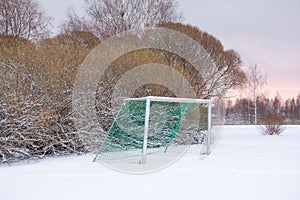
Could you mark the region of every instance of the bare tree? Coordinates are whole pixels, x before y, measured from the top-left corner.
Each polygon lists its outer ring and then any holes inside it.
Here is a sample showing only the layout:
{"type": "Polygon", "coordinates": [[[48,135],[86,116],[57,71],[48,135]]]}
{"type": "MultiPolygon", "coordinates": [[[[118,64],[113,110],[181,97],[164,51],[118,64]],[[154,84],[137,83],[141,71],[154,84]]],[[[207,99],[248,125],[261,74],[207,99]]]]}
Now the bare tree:
{"type": "Polygon", "coordinates": [[[90,19],[83,17],[78,16],[73,9],[69,9],[67,12],[67,21],[60,26],[61,31],[59,31],[63,34],[70,34],[74,32],[87,32],[94,33],[95,31],[95,26],[94,28],[93,23],[90,19]]]}
{"type": "Polygon", "coordinates": [[[176,0],[100,0],[102,1],[94,0],[86,0],[87,9],[86,10],[87,18],[79,18],[75,13],[70,12],[67,20],[62,26],[62,31],[65,32],[66,30],[77,31],[78,27],[82,31],[88,31],[84,28],[90,27],[91,22],[93,25],[92,32],[100,38],[106,38],[116,34],[117,33],[132,29],[142,29],[145,27],[151,27],[162,22],[176,22],[181,20],[181,15],[178,11],[178,5],[176,0]]]}
{"type": "Polygon", "coordinates": [[[38,3],[32,0],[0,0],[0,33],[4,35],[10,35],[20,37],[27,39],[37,39],[47,35],[50,32],[47,28],[50,23],[50,18],[46,16],[45,12],[42,9],[38,3]]]}
{"type": "Polygon", "coordinates": [[[220,40],[196,27],[190,25],[186,25],[181,23],[175,23],[170,22],[166,23],[161,23],[156,26],[175,30],[179,32],[183,33],[187,35],[199,43],[207,52],[215,64],[215,66],[209,70],[203,71],[201,75],[207,77],[206,81],[201,81],[194,79],[199,85],[199,89],[203,95],[202,94],[201,98],[205,98],[220,97],[224,96],[225,92],[232,88],[236,88],[243,85],[246,80],[246,76],[244,71],[240,68],[242,61],[238,53],[231,49],[225,50],[220,40]]]}
{"type": "MultiPolygon", "coordinates": [[[[266,74],[264,74],[258,69],[257,64],[256,64],[249,66],[247,73],[247,87],[250,93],[252,99],[254,103],[254,123],[256,126],[257,122],[257,97],[261,94],[262,90],[266,83],[266,74]]],[[[249,106],[248,104],[248,108],[249,110],[249,106]]]]}

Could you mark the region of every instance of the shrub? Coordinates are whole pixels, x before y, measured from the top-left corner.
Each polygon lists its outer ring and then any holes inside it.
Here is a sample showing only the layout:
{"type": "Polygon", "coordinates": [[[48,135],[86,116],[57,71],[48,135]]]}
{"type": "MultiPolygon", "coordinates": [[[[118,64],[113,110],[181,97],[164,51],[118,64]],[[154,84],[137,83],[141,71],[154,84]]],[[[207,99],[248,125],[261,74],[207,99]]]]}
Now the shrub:
{"type": "Polygon", "coordinates": [[[282,126],[284,123],[284,117],[281,115],[277,113],[270,113],[266,115],[265,115],[262,120],[262,126],[263,134],[270,135],[277,135],[281,134],[284,130],[283,126],[282,126]]]}

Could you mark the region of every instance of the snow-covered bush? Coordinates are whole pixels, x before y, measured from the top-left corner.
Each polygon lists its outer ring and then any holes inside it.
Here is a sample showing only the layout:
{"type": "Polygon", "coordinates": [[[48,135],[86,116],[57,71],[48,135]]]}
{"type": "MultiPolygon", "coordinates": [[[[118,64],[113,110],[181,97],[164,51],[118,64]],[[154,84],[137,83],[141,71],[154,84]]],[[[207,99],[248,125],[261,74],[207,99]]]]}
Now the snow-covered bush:
{"type": "Polygon", "coordinates": [[[26,70],[22,65],[15,63],[0,63],[0,100],[0,163],[7,162],[18,161],[24,159],[31,159],[42,158],[48,154],[57,155],[68,154],[72,152],[78,152],[80,148],[80,144],[70,117],[70,112],[63,113],[63,109],[70,109],[68,103],[71,101],[67,99],[59,104],[56,102],[48,102],[51,98],[47,93],[46,88],[41,88],[42,84],[37,83],[35,77],[26,70]]]}
{"type": "Polygon", "coordinates": [[[277,113],[271,113],[266,115],[265,115],[262,120],[262,124],[264,125],[261,125],[263,133],[263,134],[270,135],[277,135],[281,134],[284,130],[283,126],[284,122],[284,117],[281,115],[277,113]]]}
{"type": "Polygon", "coordinates": [[[74,153],[81,153],[85,151],[84,147],[80,141],[72,119],[72,100],[71,96],[73,88],[73,81],[77,71],[78,66],[82,63],[90,48],[96,45],[98,41],[87,39],[92,38],[89,34],[82,33],[79,35],[65,35],[33,44],[26,40],[14,37],[4,36],[0,36],[0,163],[18,161],[24,159],[33,159],[42,158],[49,155],[64,155],[74,153]],[[85,41],[92,41],[93,44],[87,46],[85,41]]]}

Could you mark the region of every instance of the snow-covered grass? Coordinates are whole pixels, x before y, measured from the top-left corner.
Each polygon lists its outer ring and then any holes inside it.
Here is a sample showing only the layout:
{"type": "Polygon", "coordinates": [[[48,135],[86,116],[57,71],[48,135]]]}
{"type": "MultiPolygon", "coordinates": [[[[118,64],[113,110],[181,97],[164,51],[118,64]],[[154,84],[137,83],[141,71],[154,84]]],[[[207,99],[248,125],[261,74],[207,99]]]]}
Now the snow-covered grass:
{"type": "Polygon", "coordinates": [[[0,166],[0,200],[46,200],[50,199],[61,200],[73,200],[114,199],[122,200],[149,199],[173,199],[242,200],[300,200],[300,126],[288,126],[281,136],[265,136],[260,134],[254,126],[226,126],[223,130],[223,135],[210,156],[202,160],[198,159],[193,154],[188,154],[171,166],[159,172],[142,175],[133,175],[116,172],[105,167],[98,163],[92,163],[93,155],[63,157],[46,159],[36,162],[23,163],[11,166],[4,165],[0,166]]]}

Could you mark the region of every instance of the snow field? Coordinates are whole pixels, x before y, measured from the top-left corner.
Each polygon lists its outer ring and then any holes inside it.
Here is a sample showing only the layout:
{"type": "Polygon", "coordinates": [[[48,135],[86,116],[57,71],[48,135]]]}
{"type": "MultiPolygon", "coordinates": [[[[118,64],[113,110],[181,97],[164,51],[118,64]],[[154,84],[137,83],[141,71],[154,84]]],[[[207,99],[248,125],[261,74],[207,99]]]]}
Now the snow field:
{"type": "Polygon", "coordinates": [[[98,163],[91,162],[95,155],[74,156],[54,158],[50,158],[39,161],[24,162],[10,166],[4,165],[0,166],[0,200],[40,200],[61,199],[68,200],[119,199],[123,200],[148,199],[195,199],[224,200],[300,200],[300,126],[288,126],[281,136],[267,136],[261,135],[255,126],[226,126],[223,130],[223,135],[210,156],[200,160],[194,153],[188,153],[173,165],[155,173],[140,175],[135,175],[120,173],[105,167],[98,163]]]}

